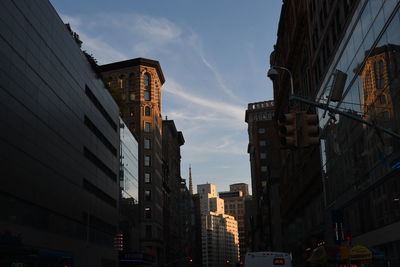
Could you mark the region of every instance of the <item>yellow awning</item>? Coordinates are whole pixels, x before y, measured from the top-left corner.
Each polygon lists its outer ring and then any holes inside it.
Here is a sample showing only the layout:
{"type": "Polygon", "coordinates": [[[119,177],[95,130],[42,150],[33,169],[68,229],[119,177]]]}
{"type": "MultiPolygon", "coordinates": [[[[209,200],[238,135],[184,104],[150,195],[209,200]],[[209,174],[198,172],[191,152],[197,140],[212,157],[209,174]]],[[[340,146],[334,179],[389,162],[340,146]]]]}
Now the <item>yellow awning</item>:
{"type": "Polygon", "coordinates": [[[372,260],[372,255],[373,257],[372,251],[365,247],[366,246],[359,245],[355,245],[357,246],[352,247],[350,251],[351,260],[361,261],[365,261],[372,260]]]}

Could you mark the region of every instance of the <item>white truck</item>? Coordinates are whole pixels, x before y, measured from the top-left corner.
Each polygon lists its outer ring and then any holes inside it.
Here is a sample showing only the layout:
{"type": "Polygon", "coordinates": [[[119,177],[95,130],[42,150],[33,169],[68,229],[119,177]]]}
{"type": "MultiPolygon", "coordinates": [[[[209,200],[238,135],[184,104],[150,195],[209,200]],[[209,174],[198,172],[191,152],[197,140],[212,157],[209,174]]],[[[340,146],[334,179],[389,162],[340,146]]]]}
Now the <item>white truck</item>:
{"type": "Polygon", "coordinates": [[[271,252],[267,251],[265,252],[250,252],[246,253],[245,259],[245,263],[244,267],[292,267],[292,259],[291,254],[283,252],[271,252]]]}

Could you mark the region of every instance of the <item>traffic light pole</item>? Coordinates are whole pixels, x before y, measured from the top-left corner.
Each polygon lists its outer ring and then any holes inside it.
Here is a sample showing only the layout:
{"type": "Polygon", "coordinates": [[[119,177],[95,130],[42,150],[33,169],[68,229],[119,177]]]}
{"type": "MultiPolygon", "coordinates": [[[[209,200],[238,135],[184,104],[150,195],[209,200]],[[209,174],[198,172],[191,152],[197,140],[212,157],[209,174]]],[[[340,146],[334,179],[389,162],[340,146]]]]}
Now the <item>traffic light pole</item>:
{"type": "Polygon", "coordinates": [[[302,97],[297,96],[292,94],[289,98],[291,102],[292,101],[297,101],[317,107],[323,109],[328,110],[328,111],[333,113],[338,114],[351,119],[367,125],[377,129],[387,134],[396,138],[400,139],[400,135],[386,128],[384,128],[366,120],[364,120],[352,114],[331,107],[327,107],[325,104],[316,102],[302,97]]]}

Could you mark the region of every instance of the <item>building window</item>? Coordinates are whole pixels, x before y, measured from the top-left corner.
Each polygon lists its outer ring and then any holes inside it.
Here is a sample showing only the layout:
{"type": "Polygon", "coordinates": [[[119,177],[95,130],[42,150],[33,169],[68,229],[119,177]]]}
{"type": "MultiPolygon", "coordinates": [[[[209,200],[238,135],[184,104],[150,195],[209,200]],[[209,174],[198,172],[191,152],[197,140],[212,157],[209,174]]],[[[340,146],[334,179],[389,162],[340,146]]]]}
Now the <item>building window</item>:
{"type": "Polygon", "coordinates": [[[152,238],[152,226],[150,225],[146,225],[145,234],[146,238],[152,238]]]}
{"type": "Polygon", "coordinates": [[[151,219],[151,208],[150,207],[146,207],[145,210],[145,218],[147,219],[151,219]]]}
{"type": "Polygon", "coordinates": [[[151,112],[150,107],[146,106],[145,109],[145,116],[150,116],[151,112]]]}
{"type": "Polygon", "coordinates": [[[386,98],[385,95],[381,94],[383,95],[378,95],[378,99],[380,104],[387,104],[386,98]]]}
{"type": "Polygon", "coordinates": [[[381,113],[381,117],[383,121],[386,121],[390,120],[390,115],[389,111],[385,111],[381,113]]]}
{"type": "Polygon", "coordinates": [[[129,95],[129,97],[130,101],[134,101],[136,97],[134,92],[130,92],[129,95]]]}
{"type": "Polygon", "coordinates": [[[145,155],[144,158],[144,166],[151,166],[151,156],[149,155],[145,155]]]}
{"type": "Polygon", "coordinates": [[[147,149],[151,149],[151,140],[147,138],[145,138],[144,141],[144,148],[147,149]]]}
{"type": "Polygon", "coordinates": [[[265,132],[265,128],[259,128],[258,131],[259,134],[264,134],[265,132]]]}
{"type": "Polygon", "coordinates": [[[151,191],[149,190],[145,190],[145,200],[147,201],[151,201],[151,191]]]}
{"type": "Polygon", "coordinates": [[[124,75],[120,75],[118,79],[118,87],[122,89],[124,86],[124,75]]]}
{"type": "Polygon", "coordinates": [[[146,183],[151,183],[151,174],[150,173],[146,173],[144,174],[145,182],[146,183]]]}
{"type": "Polygon", "coordinates": [[[146,101],[150,101],[151,99],[151,94],[150,90],[145,90],[144,93],[144,100],[146,101]]]}
{"type": "Polygon", "coordinates": [[[144,84],[145,88],[150,88],[150,75],[147,73],[145,73],[144,76],[144,84]]]}
{"type": "Polygon", "coordinates": [[[259,140],[259,144],[261,147],[265,147],[266,145],[266,141],[265,140],[261,140],[260,142],[259,140]]]}
{"type": "Polygon", "coordinates": [[[144,129],[145,132],[150,132],[151,130],[151,123],[149,122],[145,122],[144,129]]]}
{"type": "Polygon", "coordinates": [[[376,88],[381,89],[385,88],[384,87],[384,64],[382,60],[381,60],[374,62],[374,66],[375,78],[376,88]]]}
{"type": "Polygon", "coordinates": [[[267,154],[265,153],[260,153],[260,158],[262,159],[266,159],[267,158],[267,154]]]}
{"type": "Polygon", "coordinates": [[[267,170],[267,166],[261,166],[261,172],[266,172],[267,170]]]}

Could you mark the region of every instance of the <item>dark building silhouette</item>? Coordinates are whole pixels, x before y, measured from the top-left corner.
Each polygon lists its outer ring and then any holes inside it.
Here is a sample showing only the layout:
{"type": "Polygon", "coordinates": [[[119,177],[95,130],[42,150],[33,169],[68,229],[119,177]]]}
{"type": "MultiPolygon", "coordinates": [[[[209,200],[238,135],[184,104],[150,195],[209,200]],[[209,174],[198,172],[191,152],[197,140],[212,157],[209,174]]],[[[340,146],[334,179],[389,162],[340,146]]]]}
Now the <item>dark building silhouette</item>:
{"type": "MultiPolygon", "coordinates": [[[[277,119],[290,110],[297,109],[319,114],[321,133],[321,146],[285,151],[281,179],[281,209],[284,249],[293,252],[294,266],[305,266],[310,251],[322,244],[333,245],[343,245],[346,239],[351,239],[353,243],[380,250],[385,254],[385,264],[399,265],[400,245],[399,227],[398,182],[399,142],[397,138],[343,116],[332,114],[307,105],[296,103],[289,105],[290,79],[285,71],[273,79],[277,119]],[[343,225],[339,230],[337,225],[343,225]]],[[[335,107],[352,115],[399,133],[398,80],[398,47],[400,40],[398,35],[399,21],[398,1],[355,1],[284,1],[275,49],[271,56],[271,65],[287,67],[292,71],[295,94],[335,107]],[[346,76],[343,86],[343,91],[338,97],[332,98],[334,85],[339,72],[346,76]]]]}
{"type": "Polygon", "coordinates": [[[181,176],[181,157],[180,148],[185,142],[182,132],[177,131],[174,121],[165,119],[162,123],[163,127],[162,141],[163,149],[163,176],[164,198],[164,236],[166,251],[166,263],[175,266],[190,266],[190,261],[193,257],[194,249],[193,221],[194,211],[192,196],[189,192],[185,181],[181,176]]]}
{"type": "Polygon", "coordinates": [[[119,109],[99,78],[90,66],[85,56],[80,49],[77,35],[69,31],[48,1],[39,1],[34,4],[23,1],[1,1],[0,6],[0,51],[2,59],[0,63],[0,115],[1,125],[0,138],[2,174],[0,180],[0,266],[11,266],[13,262],[25,263],[29,255],[31,264],[38,266],[44,264],[57,264],[72,266],[117,266],[118,253],[112,245],[118,228],[119,176],[119,109]]]}
{"type": "Polygon", "coordinates": [[[279,180],[280,170],[280,148],[279,139],[273,118],[275,115],[275,106],[273,101],[263,101],[265,102],[249,103],[246,112],[245,120],[248,124],[249,143],[248,150],[250,157],[252,188],[254,203],[248,202],[247,206],[252,208],[257,207],[255,212],[246,208],[246,218],[252,222],[247,222],[247,226],[252,228],[246,230],[248,237],[247,251],[253,251],[280,250],[282,245],[282,240],[280,214],[279,180]]]}

